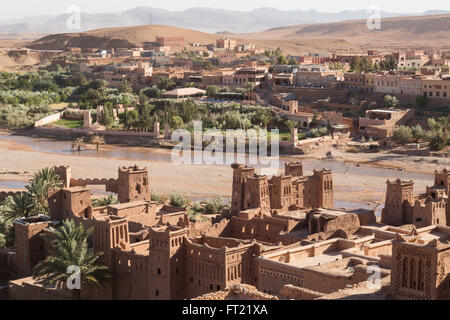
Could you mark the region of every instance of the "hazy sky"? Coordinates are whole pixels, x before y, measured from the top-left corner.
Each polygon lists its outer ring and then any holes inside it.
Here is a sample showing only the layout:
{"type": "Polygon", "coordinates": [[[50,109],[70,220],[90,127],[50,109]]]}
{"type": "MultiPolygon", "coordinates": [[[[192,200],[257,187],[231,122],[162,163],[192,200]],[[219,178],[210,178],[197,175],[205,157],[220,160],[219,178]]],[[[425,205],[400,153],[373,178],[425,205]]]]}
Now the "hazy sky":
{"type": "Polygon", "coordinates": [[[6,20],[36,15],[49,14],[58,14],[65,13],[70,5],[76,5],[80,7],[83,12],[95,13],[98,12],[115,12],[133,8],[139,6],[148,6],[172,10],[182,10],[193,7],[207,7],[234,10],[249,11],[256,8],[265,7],[272,7],[284,10],[288,10],[299,9],[303,10],[314,9],[327,12],[335,12],[347,10],[365,9],[372,5],[378,5],[383,11],[408,13],[421,12],[428,10],[450,10],[450,1],[446,0],[369,0],[324,0],[318,1],[286,0],[282,1],[276,0],[227,0],[223,1],[211,0],[168,0],[160,1],[138,0],[60,0],[56,1],[52,0],[14,0],[10,1],[2,1],[0,12],[0,20],[6,20]]]}

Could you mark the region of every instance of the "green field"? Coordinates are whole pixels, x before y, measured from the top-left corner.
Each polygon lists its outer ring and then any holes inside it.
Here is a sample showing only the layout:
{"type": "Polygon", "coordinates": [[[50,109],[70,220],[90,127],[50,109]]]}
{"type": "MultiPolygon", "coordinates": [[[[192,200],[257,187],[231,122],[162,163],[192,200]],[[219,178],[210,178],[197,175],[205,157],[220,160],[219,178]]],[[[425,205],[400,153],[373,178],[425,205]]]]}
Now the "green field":
{"type": "Polygon", "coordinates": [[[52,123],[52,125],[60,127],[73,128],[83,128],[84,126],[83,120],[67,119],[62,119],[52,123]]]}

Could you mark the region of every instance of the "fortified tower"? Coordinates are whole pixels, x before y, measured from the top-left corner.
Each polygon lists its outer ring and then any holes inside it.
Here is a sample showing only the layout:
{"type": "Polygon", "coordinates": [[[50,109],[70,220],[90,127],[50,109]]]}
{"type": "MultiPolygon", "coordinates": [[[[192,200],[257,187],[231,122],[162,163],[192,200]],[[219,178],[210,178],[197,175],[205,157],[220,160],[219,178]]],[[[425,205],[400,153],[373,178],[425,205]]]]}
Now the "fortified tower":
{"type": "Polygon", "coordinates": [[[293,162],[289,163],[286,163],[285,166],[285,175],[295,177],[301,177],[304,175],[303,168],[303,163],[301,162],[293,162]]]}
{"type": "Polygon", "coordinates": [[[101,251],[105,254],[101,258],[104,263],[111,267],[113,263],[112,254],[112,249],[117,248],[124,250],[130,250],[130,239],[127,219],[113,216],[109,216],[102,220],[94,220],[94,234],[93,238],[94,243],[93,246],[95,252],[101,251]]]}
{"type": "Polygon", "coordinates": [[[267,213],[270,209],[270,203],[269,186],[267,176],[254,176],[248,178],[245,184],[244,193],[244,203],[242,209],[244,210],[254,208],[260,208],[267,213]]]}
{"type": "Polygon", "coordinates": [[[435,171],[435,181],[434,186],[437,187],[441,187],[446,189],[447,195],[450,195],[450,171],[446,170],[448,169],[444,169],[440,171],[435,171]]]}
{"type": "Polygon", "coordinates": [[[332,171],[324,169],[322,170],[314,170],[314,176],[317,180],[317,194],[318,194],[316,206],[318,208],[334,208],[334,195],[333,182],[332,171]]]}
{"type": "Polygon", "coordinates": [[[150,244],[149,257],[149,274],[148,281],[149,291],[148,296],[150,300],[179,300],[185,298],[185,281],[184,238],[188,236],[188,229],[171,226],[151,227],[149,240],[150,244]]]}
{"type": "Polygon", "coordinates": [[[271,190],[271,209],[277,209],[281,212],[288,211],[290,206],[294,203],[293,202],[292,177],[288,175],[281,175],[279,176],[274,176],[271,180],[272,187],[271,190]]]}
{"type": "Polygon", "coordinates": [[[51,220],[46,217],[34,217],[32,218],[16,219],[14,224],[15,228],[16,263],[18,276],[23,277],[31,275],[32,270],[37,263],[45,259],[44,240],[41,236],[41,232],[51,224],[51,220]]]}
{"type": "Polygon", "coordinates": [[[248,177],[251,177],[255,175],[255,169],[250,167],[243,166],[239,164],[232,164],[233,171],[233,175],[232,196],[232,213],[237,213],[243,210],[244,206],[244,201],[245,183],[248,177]]]}
{"type": "Polygon", "coordinates": [[[404,236],[400,236],[399,239],[393,241],[392,248],[391,291],[394,299],[413,300],[435,300],[448,298],[450,293],[449,278],[449,269],[448,262],[450,258],[450,244],[441,243],[437,238],[431,241],[422,241],[415,231],[416,235],[404,236]]]}
{"type": "Polygon", "coordinates": [[[412,207],[414,203],[414,181],[403,181],[399,179],[393,182],[387,180],[387,188],[385,206],[382,212],[382,222],[389,225],[398,226],[412,223],[413,208],[412,207]]]}
{"type": "Polygon", "coordinates": [[[142,200],[149,201],[151,198],[150,193],[148,176],[148,172],[147,168],[140,169],[136,166],[132,167],[123,167],[119,168],[118,177],[118,199],[120,203],[123,203],[142,200]]]}

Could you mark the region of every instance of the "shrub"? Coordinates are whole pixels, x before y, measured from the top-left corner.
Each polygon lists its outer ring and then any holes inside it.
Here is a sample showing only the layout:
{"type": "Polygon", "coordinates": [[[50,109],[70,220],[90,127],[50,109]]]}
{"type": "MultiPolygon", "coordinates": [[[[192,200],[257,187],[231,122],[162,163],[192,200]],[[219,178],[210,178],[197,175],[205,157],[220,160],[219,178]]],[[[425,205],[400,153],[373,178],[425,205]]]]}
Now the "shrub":
{"type": "Polygon", "coordinates": [[[151,193],[151,201],[161,203],[159,204],[163,204],[168,200],[166,196],[159,194],[155,193],[151,193]]]}
{"type": "Polygon", "coordinates": [[[170,203],[172,206],[179,207],[185,207],[190,202],[189,199],[186,198],[180,195],[176,194],[172,194],[170,197],[170,203]]]}
{"type": "Polygon", "coordinates": [[[220,197],[214,200],[211,200],[206,203],[205,209],[205,213],[208,214],[214,214],[219,213],[227,206],[225,206],[222,198],[220,197]]]}
{"type": "Polygon", "coordinates": [[[403,145],[412,141],[413,137],[412,130],[410,127],[404,126],[400,126],[400,127],[393,131],[393,139],[397,142],[403,145]]]}
{"type": "Polygon", "coordinates": [[[436,137],[432,138],[429,144],[430,146],[430,150],[435,151],[440,151],[444,149],[445,147],[445,143],[442,137],[438,136],[434,136],[436,137]]]}

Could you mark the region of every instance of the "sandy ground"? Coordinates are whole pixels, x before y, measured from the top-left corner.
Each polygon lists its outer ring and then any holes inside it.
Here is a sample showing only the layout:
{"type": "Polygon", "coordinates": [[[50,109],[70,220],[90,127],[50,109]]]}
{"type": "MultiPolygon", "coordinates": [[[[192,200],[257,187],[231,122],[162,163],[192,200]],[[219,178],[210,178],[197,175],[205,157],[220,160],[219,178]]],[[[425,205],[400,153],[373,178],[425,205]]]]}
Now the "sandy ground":
{"type": "MultiPolygon", "coordinates": [[[[27,181],[32,173],[46,166],[64,165],[72,165],[72,176],[76,178],[117,178],[117,167],[135,165],[148,167],[152,191],[165,194],[178,193],[196,199],[222,197],[231,197],[232,169],[226,166],[208,165],[180,165],[167,161],[153,161],[113,158],[103,158],[79,155],[59,154],[35,151],[29,146],[13,141],[1,139],[2,135],[0,133],[0,182],[20,180],[27,181]]],[[[386,185],[386,177],[375,173],[362,175],[354,173],[350,169],[349,172],[334,172],[335,190],[335,199],[345,203],[360,203],[367,207],[374,207],[384,201],[386,185]]],[[[379,155],[343,154],[350,168],[355,168],[358,163],[365,163],[371,160],[367,157],[376,157],[384,159],[379,163],[373,159],[371,164],[377,166],[385,165],[390,167],[403,166],[407,171],[432,173],[435,169],[442,167],[442,163],[415,164],[413,160],[405,162],[397,156],[379,155]]],[[[432,177],[422,177],[415,180],[415,192],[424,192],[425,186],[433,184],[432,177]]],[[[291,157],[288,159],[298,160],[315,158],[319,159],[325,155],[320,152],[312,156],[304,157],[291,157]]],[[[315,160],[314,167],[318,169],[329,167],[328,163],[315,160]]],[[[115,146],[104,146],[105,149],[136,150],[141,149],[115,146]]],[[[163,149],[155,149],[154,152],[158,154],[167,154],[171,151],[163,149]]],[[[397,170],[392,170],[389,175],[395,178],[397,170]]],[[[305,174],[312,174],[311,170],[307,170],[305,174]]]]}

